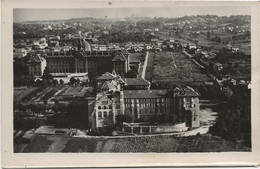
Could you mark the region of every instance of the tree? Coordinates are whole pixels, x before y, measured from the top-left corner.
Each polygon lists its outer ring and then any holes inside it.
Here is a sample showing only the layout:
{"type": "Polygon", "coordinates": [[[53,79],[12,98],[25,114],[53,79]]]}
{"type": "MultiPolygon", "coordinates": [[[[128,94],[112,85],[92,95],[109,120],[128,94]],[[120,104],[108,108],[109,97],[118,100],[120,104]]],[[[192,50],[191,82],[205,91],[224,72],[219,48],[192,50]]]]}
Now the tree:
{"type": "Polygon", "coordinates": [[[126,78],[136,78],[138,73],[137,72],[133,70],[129,70],[125,75],[126,78]]]}
{"type": "Polygon", "coordinates": [[[51,80],[53,80],[53,76],[51,75],[48,67],[46,66],[43,73],[42,79],[51,80]]]}
{"type": "Polygon", "coordinates": [[[209,31],[207,31],[207,39],[210,39],[211,35],[209,31]]]}
{"type": "Polygon", "coordinates": [[[76,80],[77,85],[78,84],[80,83],[80,79],[78,77],[76,80]]]}
{"type": "Polygon", "coordinates": [[[56,86],[58,85],[58,80],[56,79],[55,78],[52,82],[53,85],[56,86]]]}
{"type": "Polygon", "coordinates": [[[121,115],[117,115],[116,118],[116,124],[120,126],[123,125],[123,122],[132,123],[134,120],[134,116],[132,114],[128,113],[127,114],[121,115]]]}
{"type": "Polygon", "coordinates": [[[64,84],[64,80],[62,79],[61,78],[59,82],[61,83],[59,84],[64,84]]]}
{"type": "Polygon", "coordinates": [[[76,81],[75,77],[71,77],[70,79],[70,83],[73,84],[75,84],[77,80],[76,81]]]}

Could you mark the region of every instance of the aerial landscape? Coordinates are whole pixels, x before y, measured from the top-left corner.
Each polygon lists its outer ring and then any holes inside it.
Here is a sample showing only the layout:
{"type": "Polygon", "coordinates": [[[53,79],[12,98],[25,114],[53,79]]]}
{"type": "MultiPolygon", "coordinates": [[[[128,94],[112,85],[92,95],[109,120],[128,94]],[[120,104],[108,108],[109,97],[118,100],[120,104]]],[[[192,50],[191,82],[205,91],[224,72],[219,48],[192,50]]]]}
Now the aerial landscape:
{"type": "MultiPolygon", "coordinates": [[[[90,152],[203,152],[250,152],[252,147],[251,142],[251,16],[243,13],[224,14],[212,13],[199,13],[174,15],[174,9],[171,15],[160,15],[163,9],[157,8],[152,10],[114,9],[91,9],[97,16],[83,14],[74,9],[64,9],[58,12],[68,14],[68,18],[45,18],[58,9],[49,9],[33,10],[27,9],[14,9],[13,38],[13,145],[14,153],[45,152],[79,153],[90,152]]],[[[89,9],[80,9],[84,12],[89,9]]]]}

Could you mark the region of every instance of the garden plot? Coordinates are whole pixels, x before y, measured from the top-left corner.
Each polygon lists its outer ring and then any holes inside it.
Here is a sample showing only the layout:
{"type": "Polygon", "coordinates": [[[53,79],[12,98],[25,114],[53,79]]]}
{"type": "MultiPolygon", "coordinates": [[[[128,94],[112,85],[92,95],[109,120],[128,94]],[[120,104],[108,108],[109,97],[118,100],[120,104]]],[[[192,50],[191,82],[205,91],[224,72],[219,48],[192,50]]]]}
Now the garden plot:
{"type": "Polygon", "coordinates": [[[173,84],[183,84],[187,83],[188,84],[192,83],[210,81],[210,80],[207,75],[202,73],[200,68],[196,65],[188,58],[183,54],[178,52],[163,52],[155,54],[154,61],[153,82],[159,83],[170,82],[173,84]]]}

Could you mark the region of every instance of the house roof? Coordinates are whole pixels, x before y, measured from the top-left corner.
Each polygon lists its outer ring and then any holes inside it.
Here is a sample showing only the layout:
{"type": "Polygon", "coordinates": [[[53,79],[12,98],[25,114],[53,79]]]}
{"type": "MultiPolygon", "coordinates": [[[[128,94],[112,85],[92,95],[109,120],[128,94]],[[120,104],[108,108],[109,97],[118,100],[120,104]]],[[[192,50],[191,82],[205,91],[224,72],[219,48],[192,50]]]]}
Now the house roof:
{"type": "Polygon", "coordinates": [[[180,97],[185,97],[183,96],[188,97],[198,97],[199,95],[194,89],[188,86],[187,87],[177,88],[177,87],[172,91],[175,93],[180,97]]]}
{"type": "Polygon", "coordinates": [[[125,82],[127,86],[132,86],[145,85],[149,85],[149,82],[144,79],[140,77],[136,77],[138,78],[125,78],[125,82]]]}
{"type": "Polygon", "coordinates": [[[104,82],[101,88],[103,90],[108,90],[113,89],[116,87],[109,82],[107,81],[105,82],[104,82]]]}
{"type": "Polygon", "coordinates": [[[112,74],[108,72],[105,73],[101,75],[103,76],[101,76],[96,79],[101,80],[112,80],[117,79],[115,78],[117,77],[112,74]]]}
{"type": "Polygon", "coordinates": [[[117,52],[112,60],[113,61],[125,61],[126,59],[123,54],[122,52],[117,52]]]}
{"type": "Polygon", "coordinates": [[[28,61],[30,63],[40,63],[44,61],[45,59],[44,58],[39,55],[41,54],[35,54],[37,55],[32,55],[28,61]]]}
{"type": "Polygon", "coordinates": [[[123,90],[124,96],[124,98],[128,99],[135,98],[159,98],[163,96],[167,93],[167,90],[125,90],[124,92],[123,90]]]}

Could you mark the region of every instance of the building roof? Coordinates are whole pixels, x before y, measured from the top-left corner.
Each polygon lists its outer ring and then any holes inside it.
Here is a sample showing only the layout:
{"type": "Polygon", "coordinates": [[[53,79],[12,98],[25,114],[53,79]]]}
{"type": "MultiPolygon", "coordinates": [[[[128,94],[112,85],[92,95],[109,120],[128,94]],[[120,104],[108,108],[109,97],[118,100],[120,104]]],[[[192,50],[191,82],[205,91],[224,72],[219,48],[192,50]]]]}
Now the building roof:
{"type": "Polygon", "coordinates": [[[173,91],[177,96],[182,97],[198,97],[199,95],[194,89],[188,86],[186,87],[178,88],[177,86],[173,91]]]}
{"type": "Polygon", "coordinates": [[[116,76],[108,72],[105,73],[101,75],[103,76],[101,76],[96,79],[101,80],[112,80],[116,79],[116,76]]]}
{"type": "Polygon", "coordinates": [[[110,90],[115,89],[115,86],[110,83],[111,82],[105,81],[107,82],[104,82],[101,88],[103,90],[110,90]]]}
{"type": "Polygon", "coordinates": [[[112,60],[113,61],[125,61],[126,59],[123,54],[122,52],[117,52],[112,60]]]}
{"type": "Polygon", "coordinates": [[[28,61],[28,63],[41,63],[42,62],[46,60],[44,58],[39,55],[41,54],[35,54],[37,55],[32,55],[28,61]]]}
{"type": "Polygon", "coordinates": [[[124,98],[128,99],[135,98],[159,98],[165,95],[166,93],[167,95],[167,90],[126,90],[122,92],[124,93],[124,98]]]}
{"type": "Polygon", "coordinates": [[[144,79],[140,77],[135,77],[137,78],[125,78],[125,82],[127,86],[134,86],[143,85],[141,86],[146,85],[150,85],[150,83],[144,79]]]}

